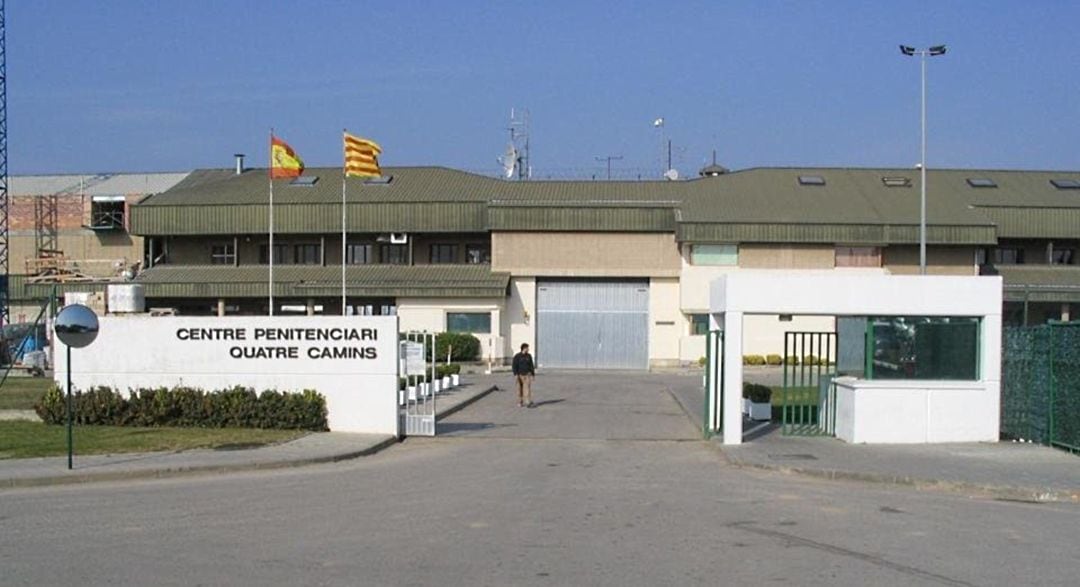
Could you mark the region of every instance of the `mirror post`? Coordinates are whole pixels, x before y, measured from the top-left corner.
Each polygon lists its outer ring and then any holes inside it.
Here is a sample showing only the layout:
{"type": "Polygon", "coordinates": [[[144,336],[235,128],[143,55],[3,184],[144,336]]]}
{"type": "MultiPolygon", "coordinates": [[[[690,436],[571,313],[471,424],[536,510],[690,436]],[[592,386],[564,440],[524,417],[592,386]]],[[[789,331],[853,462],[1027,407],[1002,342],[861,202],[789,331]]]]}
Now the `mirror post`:
{"type": "Polygon", "coordinates": [[[66,403],[67,419],[67,467],[70,471],[73,467],[73,424],[72,393],[71,346],[65,344],[66,352],[66,368],[67,372],[66,379],[66,391],[67,399],[66,403]]]}

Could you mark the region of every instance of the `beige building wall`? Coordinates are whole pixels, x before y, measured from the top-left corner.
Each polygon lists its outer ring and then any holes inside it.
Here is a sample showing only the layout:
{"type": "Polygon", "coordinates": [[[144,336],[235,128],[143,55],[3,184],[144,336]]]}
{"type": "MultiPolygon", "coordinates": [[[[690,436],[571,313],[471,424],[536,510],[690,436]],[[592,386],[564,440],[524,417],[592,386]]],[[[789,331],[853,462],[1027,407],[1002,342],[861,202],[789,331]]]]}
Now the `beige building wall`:
{"type": "Polygon", "coordinates": [[[506,328],[502,331],[508,334],[504,351],[504,356],[511,357],[519,350],[521,344],[526,343],[535,351],[536,347],[536,333],[535,329],[536,309],[536,279],[531,277],[515,278],[510,280],[510,296],[507,302],[507,310],[505,314],[506,328]]]}
{"type": "Polygon", "coordinates": [[[514,275],[556,277],[678,277],[680,270],[679,250],[672,233],[594,233],[494,232],[492,236],[492,271],[509,272],[514,275]]]}
{"type": "Polygon", "coordinates": [[[466,300],[459,300],[444,298],[397,298],[397,313],[401,332],[413,331],[446,332],[446,313],[451,312],[491,312],[491,333],[479,333],[474,334],[481,342],[481,358],[485,360],[490,356],[494,361],[500,361],[505,358],[505,335],[500,326],[503,322],[503,315],[505,311],[505,301],[501,298],[466,300]]]}
{"type": "MultiPolygon", "coordinates": [[[[118,273],[116,266],[119,263],[130,265],[141,260],[143,256],[143,237],[133,236],[123,231],[96,232],[84,229],[62,231],[57,236],[57,245],[71,266],[86,274],[98,277],[111,277],[118,273]]],[[[9,267],[12,274],[27,274],[27,260],[37,258],[34,231],[18,231],[9,236],[9,267]]]]}
{"type": "MultiPolygon", "coordinates": [[[[975,263],[975,247],[927,247],[927,274],[938,275],[978,275],[978,269],[975,263]]],[[[883,265],[887,272],[894,274],[906,275],[919,273],[919,246],[889,246],[884,248],[883,255],[883,265]]]]}
{"type": "Polygon", "coordinates": [[[739,267],[749,269],[831,269],[835,267],[835,247],[830,245],[747,244],[741,244],[739,248],[739,267]]]}
{"type": "Polygon", "coordinates": [[[650,282],[649,297],[649,328],[648,353],[650,366],[675,366],[679,364],[679,342],[686,332],[686,319],[679,310],[679,280],[675,278],[652,278],[650,282]]]}

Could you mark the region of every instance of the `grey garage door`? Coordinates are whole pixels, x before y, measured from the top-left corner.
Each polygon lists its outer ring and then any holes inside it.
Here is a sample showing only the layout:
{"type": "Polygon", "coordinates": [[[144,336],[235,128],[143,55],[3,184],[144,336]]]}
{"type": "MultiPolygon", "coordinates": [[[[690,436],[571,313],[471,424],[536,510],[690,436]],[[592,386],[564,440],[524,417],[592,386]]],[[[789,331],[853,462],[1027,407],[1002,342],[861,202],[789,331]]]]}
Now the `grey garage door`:
{"type": "Polygon", "coordinates": [[[537,340],[536,357],[538,365],[542,367],[609,369],[648,369],[648,281],[588,281],[550,280],[537,282],[537,340]]]}

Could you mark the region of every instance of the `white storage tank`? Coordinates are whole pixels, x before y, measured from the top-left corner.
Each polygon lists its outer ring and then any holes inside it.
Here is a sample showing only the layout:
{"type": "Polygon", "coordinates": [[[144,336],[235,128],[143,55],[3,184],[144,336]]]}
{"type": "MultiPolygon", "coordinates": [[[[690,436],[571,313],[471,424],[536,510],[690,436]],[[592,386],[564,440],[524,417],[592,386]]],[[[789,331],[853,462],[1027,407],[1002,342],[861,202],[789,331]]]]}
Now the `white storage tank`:
{"type": "Polygon", "coordinates": [[[145,310],[145,299],[144,288],[142,284],[128,283],[123,284],[112,284],[108,285],[108,311],[111,313],[143,313],[145,310]]]}

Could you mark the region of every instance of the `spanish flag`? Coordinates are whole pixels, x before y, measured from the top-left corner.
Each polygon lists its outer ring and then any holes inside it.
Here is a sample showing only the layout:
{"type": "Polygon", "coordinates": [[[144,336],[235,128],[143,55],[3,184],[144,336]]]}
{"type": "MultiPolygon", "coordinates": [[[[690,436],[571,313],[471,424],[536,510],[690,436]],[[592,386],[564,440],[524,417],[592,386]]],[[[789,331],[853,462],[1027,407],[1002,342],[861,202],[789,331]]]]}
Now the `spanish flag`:
{"type": "Polygon", "coordinates": [[[375,142],[355,136],[344,132],[344,158],[345,162],[344,171],[346,177],[380,177],[381,173],[377,157],[381,152],[381,147],[375,142]]]}
{"type": "Polygon", "coordinates": [[[278,138],[271,135],[271,178],[294,178],[300,176],[304,169],[304,163],[288,144],[278,138]]]}

